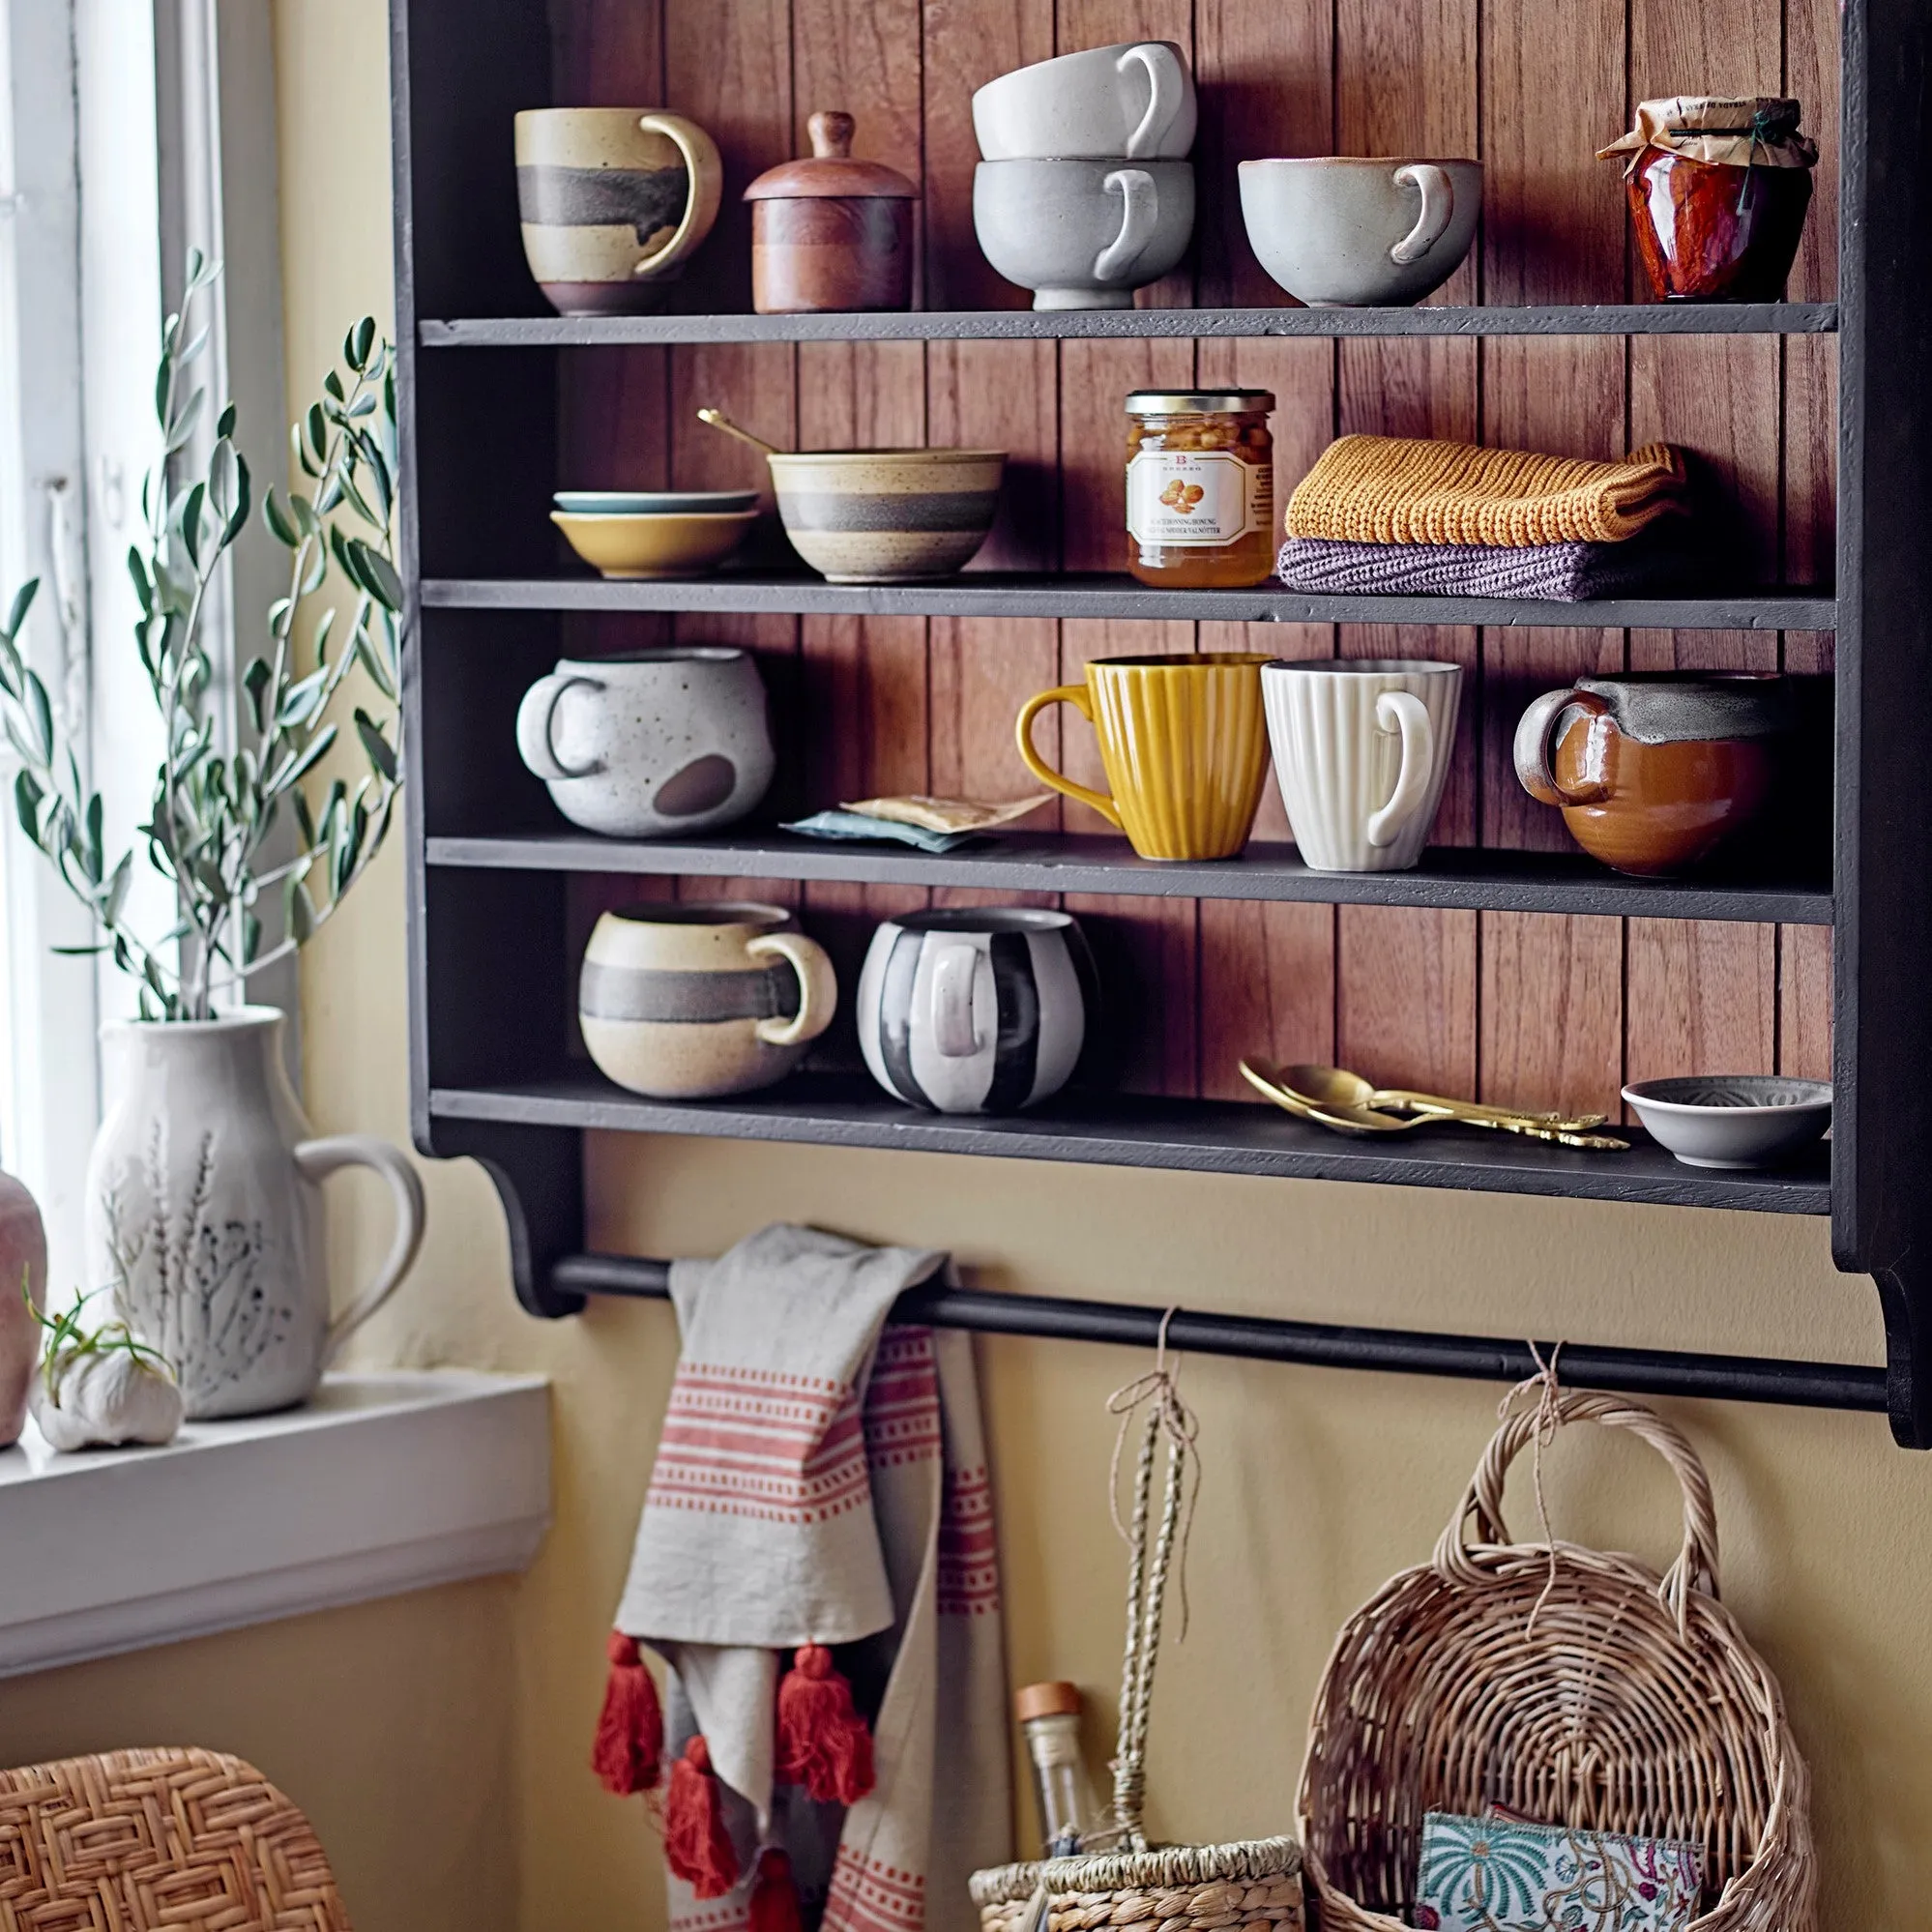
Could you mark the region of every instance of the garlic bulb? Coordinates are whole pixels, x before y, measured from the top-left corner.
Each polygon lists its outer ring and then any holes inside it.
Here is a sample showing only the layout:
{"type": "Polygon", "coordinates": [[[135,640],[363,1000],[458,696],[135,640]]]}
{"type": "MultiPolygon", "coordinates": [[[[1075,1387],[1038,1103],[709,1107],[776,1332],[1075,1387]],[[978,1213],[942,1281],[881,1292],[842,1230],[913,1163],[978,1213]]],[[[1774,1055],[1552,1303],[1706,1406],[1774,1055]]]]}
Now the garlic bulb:
{"type": "Polygon", "coordinates": [[[30,1393],[31,1414],[47,1445],[58,1451],[130,1444],[161,1445],[171,1441],[181,1425],[184,1406],[181,1391],[165,1369],[125,1349],[61,1350],[51,1352],[33,1381],[30,1393]]]}

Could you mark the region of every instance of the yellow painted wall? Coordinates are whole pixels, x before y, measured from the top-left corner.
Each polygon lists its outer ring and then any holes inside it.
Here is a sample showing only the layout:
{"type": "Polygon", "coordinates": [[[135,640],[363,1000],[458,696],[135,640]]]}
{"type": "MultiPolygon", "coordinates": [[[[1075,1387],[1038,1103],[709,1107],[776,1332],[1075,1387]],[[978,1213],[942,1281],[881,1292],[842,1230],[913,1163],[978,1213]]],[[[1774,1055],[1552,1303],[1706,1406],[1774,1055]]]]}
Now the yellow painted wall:
{"type": "MultiPolygon", "coordinates": [[[[9,1755],[190,1735],[249,1750],[317,1814],[364,1932],[551,1932],[659,1923],[653,1849],[634,1807],[601,1798],[583,1764],[601,1674],[600,1638],[619,1585],[670,1368],[673,1328],[662,1306],[600,1305],[578,1323],[533,1325],[510,1301],[499,1215],[481,1173],[462,1165],[427,1171],[432,1231],[418,1279],[358,1340],[358,1361],[538,1368],[555,1378],[557,1527],[524,1581],[470,1586],[0,1686],[0,1742],[9,1755]]],[[[949,1245],[987,1285],[1340,1320],[1875,1360],[1878,1321],[1869,1284],[1834,1273],[1820,1224],[1757,1217],[691,1141],[644,1140],[594,1147],[594,1240],[649,1253],[711,1253],[771,1217],[810,1218],[863,1237],[949,1245]]],[[[1492,1425],[1492,1388],[1198,1361],[1185,1369],[1207,1465],[1189,1568],[1193,1629],[1164,1654],[1152,1744],[1152,1824],[1169,1836],[1243,1835],[1282,1828],[1289,1818],[1307,1708],[1330,1639],[1348,1610],[1396,1567],[1424,1559],[1492,1425]]],[[[1709,1460],[1718,1496],[1727,1596],[1782,1676],[1815,1776],[1830,1929],[1932,1923],[1932,1672],[1922,1635],[1932,1563],[1932,1460],[1898,1453],[1876,1419],[1671,1404],[1709,1460]]],[[[1118,1664],[1119,1555],[1105,1515],[1106,1393],[1139,1364],[1118,1351],[998,1340],[982,1343],[1015,1681],[1065,1674],[1092,1687],[1098,1758],[1118,1664]]],[[[382,0],[278,0],[290,396],[307,394],[347,319],[388,297],[382,0]]],[[[316,1127],[406,1134],[400,869],[393,853],[314,949],[305,974],[306,1071],[316,1127]]],[[[1582,1442],[1554,1452],[1547,1488],[1560,1532],[1665,1560],[1675,1539],[1675,1499],[1634,1446],[1582,1442]]],[[[333,1228],[343,1285],[372,1265],[387,1236],[381,1201],[345,1180],[333,1228]]]]}

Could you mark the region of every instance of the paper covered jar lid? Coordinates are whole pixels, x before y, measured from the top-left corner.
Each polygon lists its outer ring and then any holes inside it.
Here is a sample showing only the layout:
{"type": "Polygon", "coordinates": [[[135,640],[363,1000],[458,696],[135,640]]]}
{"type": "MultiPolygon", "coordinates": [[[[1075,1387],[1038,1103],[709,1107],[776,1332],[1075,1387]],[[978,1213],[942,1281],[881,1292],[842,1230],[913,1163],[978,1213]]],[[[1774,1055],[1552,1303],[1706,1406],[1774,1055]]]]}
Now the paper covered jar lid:
{"type": "Polygon", "coordinates": [[[919,191],[907,177],[884,163],[852,158],[851,148],[855,131],[854,116],[841,111],[817,111],[810,116],[806,127],[812,143],[813,156],[785,162],[757,177],[744,191],[745,201],[785,198],[914,198],[919,191]]]}

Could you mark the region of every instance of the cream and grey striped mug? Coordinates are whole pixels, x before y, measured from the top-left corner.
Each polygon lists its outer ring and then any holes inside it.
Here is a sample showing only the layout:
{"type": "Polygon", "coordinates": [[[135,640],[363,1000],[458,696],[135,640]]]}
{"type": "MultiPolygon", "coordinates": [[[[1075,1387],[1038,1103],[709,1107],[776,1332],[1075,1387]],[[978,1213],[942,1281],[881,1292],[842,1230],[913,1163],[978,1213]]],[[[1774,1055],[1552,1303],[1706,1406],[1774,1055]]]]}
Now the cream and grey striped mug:
{"type": "Polygon", "coordinates": [[[579,1024],[592,1060],[616,1084],[655,1098],[717,1098],[763,1088],[788,1075],[831,1022],[838,1000],[835,973],[823,948],[796,928],[791,913],[782,907],[750,902],[644,903],[606,912],[599,919],[586,951],[579,985],[579,1024]]]}

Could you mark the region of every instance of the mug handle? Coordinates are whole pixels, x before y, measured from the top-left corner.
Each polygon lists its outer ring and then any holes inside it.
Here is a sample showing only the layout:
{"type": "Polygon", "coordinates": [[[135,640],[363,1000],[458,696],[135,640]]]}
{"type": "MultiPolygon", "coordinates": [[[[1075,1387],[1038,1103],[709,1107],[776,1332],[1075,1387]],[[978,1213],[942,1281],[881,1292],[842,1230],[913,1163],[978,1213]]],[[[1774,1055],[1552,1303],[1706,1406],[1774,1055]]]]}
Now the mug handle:
{"type": "Polygon", "coordinates": [[[1596,694],[1572,688],[1545,693],[1531,703],[1518,722],[1512,746],[1515,772],[1525,790],[1539,802],[1551,805],[1585,805],[1602,803],[1611,795],[1609,786],[1599,781],[1565,790],[1555,778],[1552,756],[1566,712],[1576,710],[1593,719],[1608,717],[1610,706],[1596,694]]]}
{"type": "Polygon", "coordinates": [[[1126,143],[1126,159],[1148,159],[1156,154],[1160,140],[1166,134],[1183,103],[1185,83],[1178,60],[1170,46],[1158,42],[1138,44],[1127,49],[1116,62],[1116,73],[1124,73],[1132,62],[1144,66],[1150,84],[1150,101],[1147,108],[1126,143]]]}
{"type": "Polygon", "coordinates": [[[395,1213],[395,1232],[387,1256],[369,1285],[328,1324],[323,1360],[325,1366],[331,1363],[350,1335],[378,1311],[401,1282],[416,1259],[424,1233],[425,1204],[420,1176],[405,1156],[392,1144],[368,1135],[351,1134],[302,1142],[293,1149],[292,1157],[303,1178],[317,1184],[343,1167],[359,1165],[373,1169],[388,1184],[395,1213]]]}
{"type": "Polygon", "coordinates": [[[1390,260],[1402,266],[1420,261],[1443,236],[1454,213],[1454,190],[1452,179],[1444,168],[1429,162],[1416,162],[1395,169],[1392,180],[1399,186],[1417,188],[1420,196],[1420,213],[1411,232],[1390,249],[1390,260]]]}
{"type": "Polygon", "coordinates": [[[799,1012],[788,1019],[774,1015],[757,1021],[754,1031],[758,1040],[780,1047],[800,1044],[820,1037],[830,1025],[836,1008],[837,989],[835,972],[825,950],[804,933],[778,932],[750,940],[746,950],[752,958],[782,957],[796,973],[802,993],[799,1012]]]}
{"type": "Polygon", "coordinates": [[[516,722],[517,750],[528,769],[542,780],[554,781],[596,776],[606,770],[603,758],[596,757],[577,769],[565,765],[555,749],[553,737],[554,712],[564,693],[574,687],[601,692],[605,688],[600,682],[571,673],[558,672],[545,675],[527,690],[519,706],[516,722]]]}
{"type": "Polygon", "coordinates": [[[1046,707],[1059,703],[1071,704],[1092,724],[1094,720],[1090,691],[1085,685],[1068,685],[1040,693],[1025,701],[1015,726],[1017,747],[1024,763],[1035,777],[1063,795],[1089,805],[1117,829],[1124,829],[1122,817],[1113,800],[1062,776],[1044,763],[1032,743],[1031,729],[1034,718],[1046,707]]]}
{"type": "Polygon", "coordinates": [[[937,951],[930,981],[934,1043],[939,1053],[946,1058],[970,1058],[980,1050],[981,1042],[974,1022],[974,990],[980,957],[979,948],[955,941],[937,951]]]}
{"type": "Polygon", "coordinates": [[[1158,219],[1158,190],[1153,176],[1140,168],[1114,169],[1105,176],[1102,184],[1109,191],[1119,190],[1124,200],[1122,226],[1114,242],[1098,254],[1091,272],[1097,280],[1105,281],[1129,269],[1153,239],[1158,219]]]}
{"type": "Polygon", "coordinates": [[[1386,805],[1370,816],[1365,829],[1368,843],[1377,850],[1389,846],[1426,801],[1435,762],[1435,730],[1429,715],[1421,700],[1410,692],[1390,690],[1380,694],[1376,703],[1376,724],[1384,734],[1399,730],[1401,742],[1399,768],[1393,791],[1386,805]]]}
{"type": "Polygon", "coordinates": [[[688,196],[683,218],[667,243],[633,265],[632,278],[644,278],[659,274],[687,259],[708,236],[720,209],[723,173],[721,158],[713,138],[693,122],[673,113],[654,111],[641,116],[638,125],[642,132],[661,133],[676,145],[684,161],[688,177],[688,196]]]}

